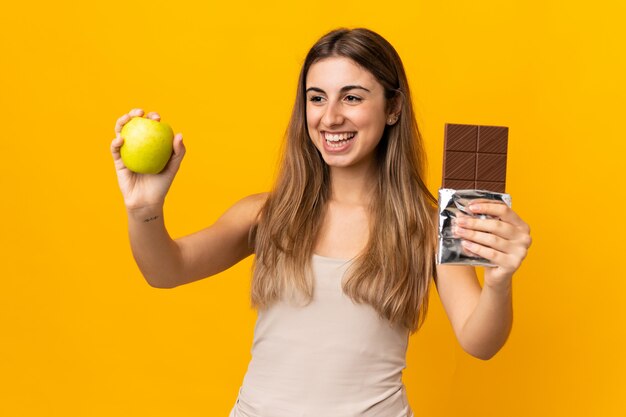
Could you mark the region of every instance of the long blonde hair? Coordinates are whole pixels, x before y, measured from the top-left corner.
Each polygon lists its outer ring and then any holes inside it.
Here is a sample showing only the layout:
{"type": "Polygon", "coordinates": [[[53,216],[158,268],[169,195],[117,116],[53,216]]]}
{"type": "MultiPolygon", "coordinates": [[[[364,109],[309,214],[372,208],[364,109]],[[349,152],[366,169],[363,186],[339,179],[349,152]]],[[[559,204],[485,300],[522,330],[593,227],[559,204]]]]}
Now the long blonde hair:
{"type": "Polygon", "coordinates": [[[310,264],[315,242],[326,210],[330,189],[329,169],[311,140],[307,130],[305,82],[311,64],[328,57],[347,57],[374,75],[384,88],[388,108],[401,96],[401,109],[398,122],[386,127],[376,151],[378,180],[370,209],[370,237],[365,249],[353,260],[343,284],[343,291],[356,302],[370,304],[382,317],[415,331],[422,325],[427,310],[430,279],[435,275],[434,258],[436,243],[435,225],[432,214],[436,200],[424,184],[425,154],[412,106],[408,83],[401,60],[394,48],[381,36],[369,30],[361,28],[351,30],[342,28],[330,32],[318,40],[308,53],[300,73],[295,103],[286,134],[285,148],[276,182],[259,214],[258,222],[251,234],[255,251],[251,298],[253,307],[266,308],[279,299],[288,291],[301,295],[306,303],[312,299],[314,286],[310,264]]]}

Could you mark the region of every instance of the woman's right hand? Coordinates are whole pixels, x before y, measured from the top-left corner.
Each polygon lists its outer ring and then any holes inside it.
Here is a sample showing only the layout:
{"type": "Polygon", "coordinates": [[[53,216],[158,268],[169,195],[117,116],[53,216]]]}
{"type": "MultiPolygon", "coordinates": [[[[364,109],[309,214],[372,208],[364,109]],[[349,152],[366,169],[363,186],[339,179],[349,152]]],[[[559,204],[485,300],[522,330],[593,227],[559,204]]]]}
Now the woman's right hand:
{"type": "MultiPolygon", "coordinates": [[[[158,174],[140,174],[130,171],[124,164],[120,155],[120,149],[124,139],[121,135],[121,131],[124,125],[134,117],[142,117],[145,112],[141,109],[134,109],[118,119],[115,127],[116,137],[111,143],[111,152],[113,157],[119,185],[127,210],[135,210],[157,205],[163,205],[167,193],[179,168],[185,153],[185,147],[182,142],[182,133],[176,133],[173,142],[173,152],[165,168],[158,174]]],[[[160,115],[155,112],[150,112],[145,117],[155,120],[160,121],[160,115]]]]}

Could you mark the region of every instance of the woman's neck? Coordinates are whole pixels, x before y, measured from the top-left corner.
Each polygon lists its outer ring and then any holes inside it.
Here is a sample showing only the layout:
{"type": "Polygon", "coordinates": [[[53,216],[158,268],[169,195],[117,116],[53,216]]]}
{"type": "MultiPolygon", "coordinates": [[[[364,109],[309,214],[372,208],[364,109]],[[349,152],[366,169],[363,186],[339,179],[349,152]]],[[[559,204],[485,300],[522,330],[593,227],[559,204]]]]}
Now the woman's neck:
{"type": "Polygon", "coordinates": [[[375,164],[372,162],[371,164],[348,167],[330,167],[331,201],[343,204],[369,206],[372,197],[374,193],[377,182],[375,164]]]}

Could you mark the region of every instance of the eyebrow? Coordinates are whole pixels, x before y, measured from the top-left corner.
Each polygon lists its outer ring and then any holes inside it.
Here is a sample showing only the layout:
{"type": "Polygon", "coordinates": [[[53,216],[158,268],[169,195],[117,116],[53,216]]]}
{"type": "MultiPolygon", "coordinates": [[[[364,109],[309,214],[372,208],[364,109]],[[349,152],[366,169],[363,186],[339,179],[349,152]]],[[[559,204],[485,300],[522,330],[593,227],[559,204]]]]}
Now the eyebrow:
{"type": "MultiPolygon", "coordinates": [[[[342,93],[355,89],[359,89],[363,90],[367,92],[371,92],[370,90],[362,86],[358,85],[348,85],[346,86],[345,86],[340,89],[340,93],[342,93]]],[[[304,92],[307,93],[310,91],[314,91],[318,92],[326,94],[325,93],[325,91],[320,88],[316,87],[310,87],[304,92]]]]}

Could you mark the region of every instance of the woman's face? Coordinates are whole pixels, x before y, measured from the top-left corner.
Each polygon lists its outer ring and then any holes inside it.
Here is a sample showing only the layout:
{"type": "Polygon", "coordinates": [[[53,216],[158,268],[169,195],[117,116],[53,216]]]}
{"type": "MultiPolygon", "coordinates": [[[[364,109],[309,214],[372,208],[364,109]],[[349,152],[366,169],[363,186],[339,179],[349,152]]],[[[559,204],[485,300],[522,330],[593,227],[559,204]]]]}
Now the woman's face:
{"type": "Polygon", "coordinates": [[[374,151],[382,136],[387,119],[386,104],[383,87],[370,72],[360,67],[352,60],[342,57],[329,57],[314,63],[309,69],[306,79],[306,103],[307,126],[309,135],[325,161],[330,167],[349,167],[372,163],[374,156],[374,151]]]}

